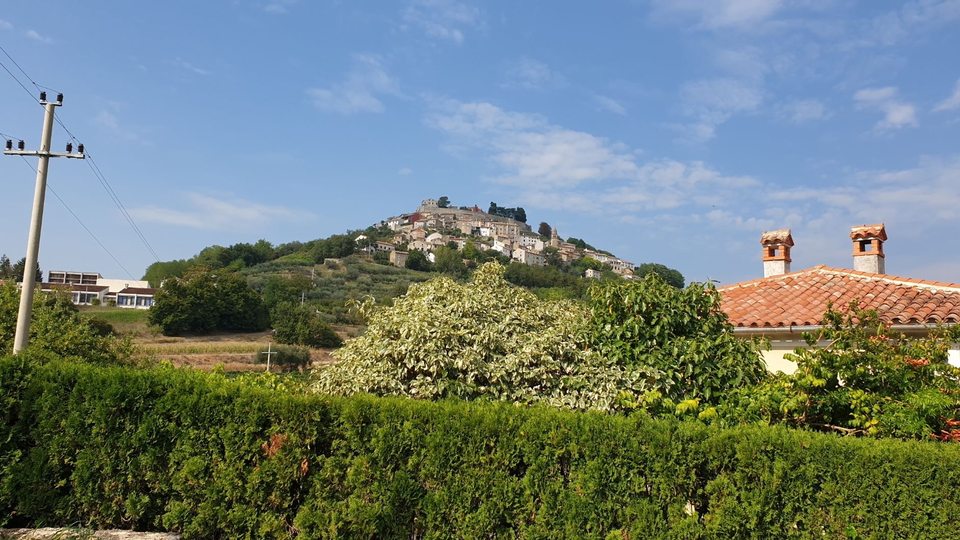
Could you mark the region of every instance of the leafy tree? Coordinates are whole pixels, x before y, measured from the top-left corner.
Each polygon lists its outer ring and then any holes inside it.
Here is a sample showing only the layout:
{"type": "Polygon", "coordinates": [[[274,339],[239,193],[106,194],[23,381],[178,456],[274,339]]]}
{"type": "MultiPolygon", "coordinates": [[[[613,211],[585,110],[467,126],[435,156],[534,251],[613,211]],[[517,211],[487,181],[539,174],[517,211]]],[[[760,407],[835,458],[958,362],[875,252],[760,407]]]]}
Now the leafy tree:
{"type": "Polygon", "coordinates": [[[525,211],[522,207],[513,208],[499,207],[495,202],[491,202],[487,213],[513,219],[517,221],[525,223],[527,218],[525,211]]]}
{"type": "Polygon", "coordinates": [[[405,262],[405,267],[412,270],[426,272],[431,270],[432,266],[424,253],[419,250],[411,250],[405,262]]]}
{"type": "Polygon", "coordinates": [[[684,287],[685,281],[683,275],[677,270],[669,268],[664,265],[655,263],[643,263],[636,268],[633,272],[635,276],[644,277],[651,273],[655,273],[670,285],[680,289],[684,287]]]}
{"type": "Polygon", "coordinates": [[[274,330],[274,339],[281,344],[307,346],[317,348],[336,348],[343,345],[343,341],[330,326],[319,315],[315,309],[290,302],[284,302],[277,305],[271,312],[272,326],[274,330]]]}
{"type": "Polygon", "coordinates": [[[447,196],[443,196],[438,199],[438,207],[441,208],[448,208],[450,204],[449,198],[447,196]]]}
{"type": "Polygon", "coordinates": [[[941,328],[926,338],[909,338],[880,322],[876,312],[861,310],[854,301],[845,312],[830,307],[824,316],[821,330],[802,334],[809,348],[800,348],[786,358],[797,362],[797,370],[791,375],[780,374],[756,387],[738,392],[724,412],[724,416],[748,422],[761,421],[842,433],[909,438],[927,438],[932,435],[947,439],[960,438],[957,420],[960,416],[960,369],[948,364],[948,351],[952,343],[960,342],[960,326],[941,328]]]}
{"type": "Polygon", "coordinates": [[[734,336],[732,326],[720,307],[721,297],[712,285],[692,284],[682,291],[668,284],[655,273],[641,281],[609,280],[593,285],[590,291],[592,311],[593,344],[596,349],[615,363],[630,368],[655,371],[664,374],[655,387],[665,399],[666,408],[688,401],[715,405],[726,393],[738,388],[758,384],[767,374],[757,344],[734,336]]]}
{"type": "Polygon", "coordinates": [[[466,267],[463,262],[463,258],[461,254],[458,250],[447,247],[438,247],[433,250],[435,258],[433,269],[439,272],[445,273],[457,278],[465,278],[468,272],[466,267]]]}
{"type": "Polygon", "coordinates": [[[552,235],[552,227],[546,222],[540,222],[538,229],[538,234],[542,237],[550,239],[552,235]]]}
{"type": "Polygon", "coordinates": [[[323,393],[347,395],[359,392],[429,399],[456,397],[462,399],[486,399],[524,403],[543,402],[562,407],[605,410],[615,408],[626,395],[632,400],[641,395],[650,373],[635,372],[616,365],[588,349],[587,312],[583,306],[567,302],[542,302],[529,292],[506,283],[502,266],[493,262],[478,269],[470,283],[460,283],[442,276],[423,284],[412,285],[406,295],[397,299],[392,307],[375,308],[365,333],[334,353],[341,362],[318,371],[316,389],[323,393]]]}
{"type": "Polygon", "coordinates": [[[9,279],[14,277],[13,267],[10,260],[5,253],[0,258],[0,280],[4,280],[9,279]]]}
{"type": "Polygon", "coordinates": [[[581,250],[590,249],[588,250],[598,251],[593,246],[585,242],[584,240],[572,237],[567,239],[567,243],[573,244],[577,249],[581,250]]]}
{"type": "Polygon", "coordinates": [[[552,267],[559,269],[563,269],[565,265],[558,248],[552,247],[545,247],[542,252],[546,265],[552,267]]]}
{"type": "Polygon", "coordinates": [[[159,288],[165,279],[182,277],[186,271],[190,268],[191,264],[188,260],[181,259],[164,262],[155,262],[148,267],[142,279],[148,281],[151,287],[159,288]]]}
{"type": "Polygon", "coordinates": [[[318,263],[323,263],[326,258],[341,258],[346,257],[354,253],[356,245],[355,240],[348,235],[333,235],[324,240],[317,240],[313,247],[312,253],[314,260],[318,263]]]}
{"type": "Polygon", "coordinates": [[[462,251],[462,256],[467,259],[476,260],[480,258],[481,252],[476,246],[473,240],[467,240],[462,251]]]}
{"type": "MultiPolygon", "coordinates": [[[[23,282],[26,263],[25,257],[17,261],[12,268],[13,277],[18,282],[23,282]]],[[[43,274],[38,263],[35,268],[35,283],[41,283],[43,274]]]]}
{"type": "MultiPolygon", "coordinates": [[[[70,296],[65,293],[42,294],[34,294],[29,341],[27,352],[43,360],[59,357],[79,361],[110,365],[131,364],[135,350],[129,338],[119,338],[113,335],[108,324],[92,321],[80,315],[70,296]]],[[[20,300],[20,289],[14,282],[9,281],[0,286],[0,350],[5,354],[12,353],[20,300]]]]}
{"type": "Polygon", "coordinates": [[[249,332],[263,330],[269,325],[269,315],[259,294],[251,288],[239,274],[217,271],[202,266],[192,268],[181,278],[169,278],[158,291],[148,318],[150,323],[158,326],[164,335],[179,335],[183,333],[205,334],[215,330],[249,332]]]}
{"type": "Polygon", "coordinates": [[[526,223],[527,217],[525,211],[522,207],[516,207],[513,217],[517,222],[526,223]]]}

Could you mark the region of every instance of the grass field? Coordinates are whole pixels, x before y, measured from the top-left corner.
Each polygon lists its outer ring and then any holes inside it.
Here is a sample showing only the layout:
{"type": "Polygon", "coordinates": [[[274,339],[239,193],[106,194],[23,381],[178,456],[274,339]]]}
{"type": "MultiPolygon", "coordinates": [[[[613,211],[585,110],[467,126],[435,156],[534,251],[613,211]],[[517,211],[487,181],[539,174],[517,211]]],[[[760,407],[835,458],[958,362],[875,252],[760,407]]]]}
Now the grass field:
{"type": "Polygon", "coordinates": [[[106,321],[112,324],[117,323],[142,323],[146,326],[149,310],[111,307],[103,306],[81,306],[79,309],[83,315],[90,317],[95,317],[106,321]]]}

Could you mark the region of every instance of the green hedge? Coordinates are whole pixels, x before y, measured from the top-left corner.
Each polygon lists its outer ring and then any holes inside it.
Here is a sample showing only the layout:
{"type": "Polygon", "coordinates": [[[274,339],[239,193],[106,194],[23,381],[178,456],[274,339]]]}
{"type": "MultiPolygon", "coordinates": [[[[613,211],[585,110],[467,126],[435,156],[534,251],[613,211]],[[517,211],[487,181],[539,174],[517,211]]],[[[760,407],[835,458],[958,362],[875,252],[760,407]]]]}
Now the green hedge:
{"type": "Polygon", "coordinates": [[[367,538],[595,538],[600,539],[957,538],[960,493],[960,447],[951,444],[852,439],[760,426],[723,430],[693,423],[476,403],[433,403],[399,399],[302,397],[196,372],[163,368],[148,371],[59,363],[31,368],[12,358],[0,360],[0,525],[65,525],[182,531],[187,538],[367,538]]]}

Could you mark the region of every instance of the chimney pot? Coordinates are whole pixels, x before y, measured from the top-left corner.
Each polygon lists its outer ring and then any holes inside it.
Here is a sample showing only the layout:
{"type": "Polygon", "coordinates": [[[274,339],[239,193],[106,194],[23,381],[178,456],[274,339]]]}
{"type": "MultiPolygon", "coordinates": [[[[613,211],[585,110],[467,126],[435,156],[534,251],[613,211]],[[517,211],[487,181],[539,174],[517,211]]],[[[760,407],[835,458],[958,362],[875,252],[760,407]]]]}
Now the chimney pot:
{"type": "Polygon", "coordinates": [[[852,226],[850,236],[853,242],[854,270],[868,273],[885,274],[885,256],[883,252],[883,244],[887,239],[884,223],[869,225],[852,226]]]}
{"type": "Polygon", "coordinates": [[[790,264],[792,260],[790,256],[790,250],[794,244],[790,229],[782,229],[774,231],[767,231],[762,234],[760,242],[763,250],[762,259],[764,267],[764,277],[769,277],[783,274],[790,273],[790,264]]]}

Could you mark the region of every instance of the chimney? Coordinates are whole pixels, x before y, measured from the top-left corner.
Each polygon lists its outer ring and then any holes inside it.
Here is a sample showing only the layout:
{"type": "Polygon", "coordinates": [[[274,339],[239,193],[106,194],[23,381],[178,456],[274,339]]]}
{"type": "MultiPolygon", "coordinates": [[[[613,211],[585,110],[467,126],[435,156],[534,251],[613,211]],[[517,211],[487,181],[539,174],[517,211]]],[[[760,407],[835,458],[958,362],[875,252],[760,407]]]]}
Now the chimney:
{"type": "Polygon", "coordinates": [[[794,243],[792,238],[790,229],[782,229],[780,230],[763,232],[760,243],[763,247],[763,253],[764,277],[769,277],[789,273],[791,260],[790,255],[790,250],[794,243]]]}
{"type": "Polygon", "coordinates": [[[868,273],[885,274],[883,243],[887,238],[884,223],[870,225],[864,225],[852,227],[850,237],[853,241],[854,270],[868,273]]]}

